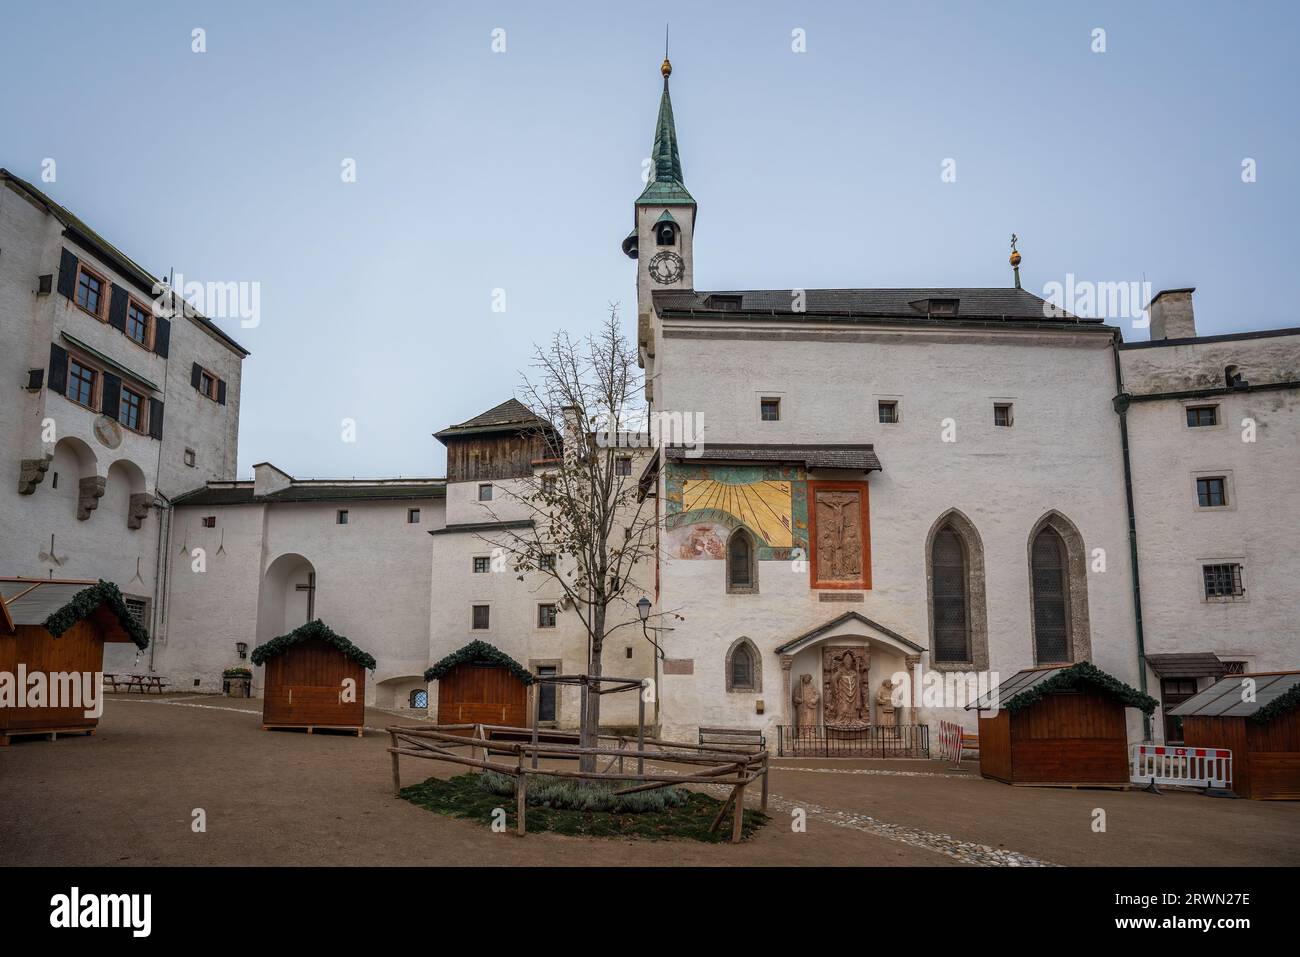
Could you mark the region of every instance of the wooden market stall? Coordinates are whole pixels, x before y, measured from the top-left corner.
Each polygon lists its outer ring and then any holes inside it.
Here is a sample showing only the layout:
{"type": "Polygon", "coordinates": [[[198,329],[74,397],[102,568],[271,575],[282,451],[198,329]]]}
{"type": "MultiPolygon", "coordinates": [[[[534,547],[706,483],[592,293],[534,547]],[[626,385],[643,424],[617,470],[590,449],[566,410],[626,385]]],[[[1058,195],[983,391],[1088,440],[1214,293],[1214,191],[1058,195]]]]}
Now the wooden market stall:
{"type": "Polygon", "coordinates": [[[149,645],[146,632],[133,616],[116,585],[106,581],[0,578],[0,675],[13,676],[7,687],[0,687],[0,746],[7,746],[14,735],[43,734],[55,739],[60,732],[94,733],[101,709],[104,642],[130,642],[142,649],[149,645]]]}
{"type": "Polygon", "coordinates": [[[439,724],[486,724],[523,727],[528,725],[528,686],[534,682],[534,676],[521,664],[495,647],[476,639],[426,669],[424,677],[427,682],[437,681],[437,719],[439,724]]]}
{"type": "Polygon", "coordinates": [[[1130,781],[1126,708],[1133,707],[1150,714],[1158,704],[1154,699],[1126,685],[1087,662],[1020,671],[969,706],[979,714],[980,771],[983,776],[1018,785],[1124,785],[1130,781]]]}
{"type": "Polygon", "coordinates": [[[1232,791],[1242,797],[1266,800],[1300,800],[1300,671],[1228,675],[1171,710],[1171,715],[1181,717],[1185,748],[1223,748],[1232,751],[1232,791]]]}
{"type": "Polygon", "coordinates": [[[250,656],[254,665],[265,666],[264,687],[263,730],[289,728],[306,730],[311,734],[317,729],[337,729],[354,731],[361,737],[365,721],[365,672],[376,667],[375,659],[346,638],[335,633],[319,620],[315,620],[255,648],[250,656]]]}

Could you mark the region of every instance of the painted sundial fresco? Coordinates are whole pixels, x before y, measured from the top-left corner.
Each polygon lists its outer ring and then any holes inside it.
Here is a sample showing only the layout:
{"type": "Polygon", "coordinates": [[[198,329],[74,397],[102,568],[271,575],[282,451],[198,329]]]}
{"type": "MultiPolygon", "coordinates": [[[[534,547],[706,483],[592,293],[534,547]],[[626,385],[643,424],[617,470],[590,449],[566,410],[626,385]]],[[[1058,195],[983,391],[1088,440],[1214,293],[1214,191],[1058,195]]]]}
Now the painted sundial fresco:
{"type": "Polygon", "coordinates": [[[749,467],[676,465],[669,469],[667,506],[670,556],[685,559],[724,559],[727,538],[736,527],[743,526],[756,537],[759,560],[787,560],[796,549],[807,551],[807,515],[806,478],[801,469],[776,466],[749,467]]]}

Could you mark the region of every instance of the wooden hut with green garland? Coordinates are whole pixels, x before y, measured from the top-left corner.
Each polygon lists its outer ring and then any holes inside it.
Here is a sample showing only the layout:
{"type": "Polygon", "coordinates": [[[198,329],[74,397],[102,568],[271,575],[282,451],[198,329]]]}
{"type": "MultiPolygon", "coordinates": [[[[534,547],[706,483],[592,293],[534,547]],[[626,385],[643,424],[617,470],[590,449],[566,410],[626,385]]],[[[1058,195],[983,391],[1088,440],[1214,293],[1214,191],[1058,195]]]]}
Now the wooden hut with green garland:
{"type": "Polygon", "coordinates": [[[130,642],[142,649],[148,646],[148,635],[129,609],[116,585],[103,581],[4,578],[0,580],[0,746],[7,746],[13,736],[39,734],[54,739],[61,733],[94,733],[102,708],[104,642],[130,642]]]}
{"type": "Polygon", "coordinates": [[[970,705],[979,715],[980,772],[983,776],[1018,785],[1112,785],[1129,783],[1130,775],[1126,708],[1135,708],[1149,714],[1157,707],[1157,701],[1086,662],[1022,670],[970,705]]]}
{"type": "Polygon", "coordinates": [[[1241,797],[1265,800],[1300,800],[1300,671],[1281,672],[1228,675],[1170,711],[1183,720],[1185,748],[1216,748],[1232,750],[1232,791],[1241,797]]]}
{"type": "Polygon", "coordinates": [[[480,640],[475,640],[442,659],[426,670],[424,677],[427,682],[437,681],[437,720],[439,724],[486,724],[525,728],[528,723],[528,687],[535,679],[527,668],[497,648],[480,640]]]}
{"type": "Polygon", "coordinates": [[[365,672],[376,667],[375,659],[346,638],[335,633],[318,619],[307,623],[254,649],[250,657],[254,665],[265,667],[263,687],[263,729],[305,729],[309,734],[318,729],[349,730],[362,737],[365,720],[365,672]]]}

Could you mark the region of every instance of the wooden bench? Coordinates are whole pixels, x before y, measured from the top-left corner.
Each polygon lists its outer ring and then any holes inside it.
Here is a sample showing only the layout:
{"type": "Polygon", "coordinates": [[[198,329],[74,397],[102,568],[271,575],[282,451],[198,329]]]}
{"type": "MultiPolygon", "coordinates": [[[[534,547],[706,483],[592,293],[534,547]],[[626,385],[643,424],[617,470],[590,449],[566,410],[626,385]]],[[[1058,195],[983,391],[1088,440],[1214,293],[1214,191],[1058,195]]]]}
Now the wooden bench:
{"type": "Polygon", "coordinates": [[[760,749],[766,749],[765,737],[758,729],[734,728],[700,727],[698,731],[698,741],[701,746],[718,745],[756,747],[760,749]]]}

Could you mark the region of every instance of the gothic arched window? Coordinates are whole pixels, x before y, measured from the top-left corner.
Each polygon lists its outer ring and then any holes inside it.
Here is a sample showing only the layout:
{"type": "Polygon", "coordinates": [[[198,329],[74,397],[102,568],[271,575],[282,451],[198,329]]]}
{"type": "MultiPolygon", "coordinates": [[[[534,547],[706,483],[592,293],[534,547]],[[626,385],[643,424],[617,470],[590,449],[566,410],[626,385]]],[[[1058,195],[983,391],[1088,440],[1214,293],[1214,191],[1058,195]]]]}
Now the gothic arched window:
{"type": "Polygon", "coordinates": [[[926,559],[928,586],[931,664],[938,669],[980,671],[988,668],[988,636],[985,591],[985,568],[982,541],[975,527],[959,509],[950,509],[939,517],[932,526],[926,541],[926,559]]]}
{"type": "Polygon", "coordinates": [[[934,657],[937,662],[971,662],[970,624],[968,614],[967,580],[968,566],[963,541],[951,525],[945,525],[934,537],[931,558],[932,565],[934,657]]]}
{"type": "Polygon", "coordinates": [[[737,528],[731,535],[727,543],[726,560],[727,592],[732,593],[754,593],[758,590],[757,575],[756,550],[754,539],[744,528],[737,528]]]}
{"type": "Polygon", "coordinates": [[[1070,603],[1067,548],[1061,536],[1051,525],[1042,528],[1034,538],[1031,551],[1032,597],[1036,661],[1040,664],[1072,661],[1070,633],[1070,603]]]}
{"type": "Polygon", "coordinates": [[[749,639],[743,637],[736,640],[728,651],[725,663],[726,673],[726,691],[731,692],[761,692],[761,668],[759,655],[757,649],[749,639]]]}

